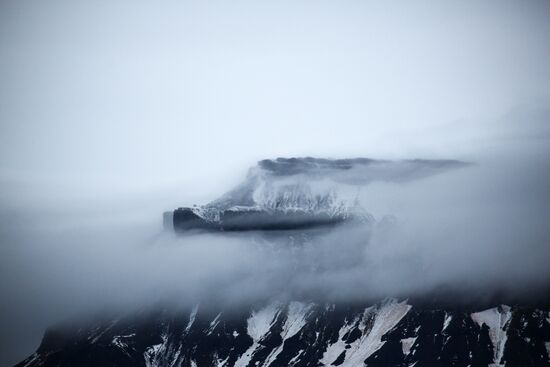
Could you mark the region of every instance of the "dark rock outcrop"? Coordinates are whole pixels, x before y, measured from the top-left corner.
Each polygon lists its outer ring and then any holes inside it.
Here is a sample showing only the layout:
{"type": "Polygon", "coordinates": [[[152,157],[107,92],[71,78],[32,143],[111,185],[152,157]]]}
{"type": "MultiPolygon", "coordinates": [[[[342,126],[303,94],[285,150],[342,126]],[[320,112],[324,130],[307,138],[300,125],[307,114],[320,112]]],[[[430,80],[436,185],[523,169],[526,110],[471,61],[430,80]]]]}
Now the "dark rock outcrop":
{"type": "Polygon", "coordinates": [[[55,328],[48,331],[38,351],[17,366],[219,366],[441,366],[549,366],[550,328],[550,316],[549,309],[501,305],[482,310],[470,309],[448,309],[414,306],[405,301],[388,299],[376,304],[366,305],[352,305],[298,302],[283,303],[275,302],[254,307],[233,309],[211,306],[196,306],[180,313],[161,312],[132,318],[115,319],[85,327],[81,325],[55,328]]]}

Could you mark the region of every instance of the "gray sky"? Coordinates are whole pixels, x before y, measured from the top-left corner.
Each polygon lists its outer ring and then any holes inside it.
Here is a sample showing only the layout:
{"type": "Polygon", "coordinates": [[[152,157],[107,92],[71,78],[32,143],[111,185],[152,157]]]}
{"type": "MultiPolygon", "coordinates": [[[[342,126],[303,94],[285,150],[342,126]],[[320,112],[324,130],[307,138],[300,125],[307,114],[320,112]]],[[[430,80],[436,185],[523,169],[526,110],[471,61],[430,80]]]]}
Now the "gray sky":
{"type": "MultiPolygon", "coordinates": [[[[381,280],[372,291],[423,289],[442,281],[514,285],[518,287],[549,277],[547,268],[550,171],[550,1],[389,1],[377,3],[368,1],[47,1],[0,1],[0,294],[4,301],[0,306],[0,365],[11,365],[34,351],[46,327],[72,313],[89,310],[90,304],[150,298],[150,289],[193,293],[202,281],[226,285],[234,269],[247,269],[255,283],[247,297],[272,289],[271,274],[288,274],[287,263],[276,258],[266,264],[242,242],[216,239],[185,246],[148,246],[158,240],[161,211],[185,204],[206,203],[241,182],[248,168],[260,159],[287,156],[460,159],[477,163],[470,169],[407,186],[374,184],[361,193],[367,209],[377,217],[396,214],[403,223],[401,230],[375,239],[364,259],[370,265],[348,273],[327,272],[320,290],[341,290],[345,298],[357,288],[341,286],[367,279],[381,280]],[[429,270],[419,274],[410,253],[429,270]],[[181,259],[191,258],[195,266],[181,266],[181,259]]],[[[295,289],[316,289],[319,280],[296,277],[295,289]]],[[[318,257],[330,262],[347,253],[336,249],[318,257]]]]}
{"type": "Polygon", "coordinates": [[[1,1],[0,20],[0,174],[4,180],[62,181],[86,189],[114,188],[147,190],[168,185],[193,186],[246,168],[257,159],[301,155],[341,157],[358,156],[396,158],[416,156],[446,158],[470,153],[472,139],[494,132],[480,126],[495,121],[516,108],[535,109],[550,106],[550,74],[547,63],[550,58],[550,4],[546,1],[386,2],[382,4],[366,1],[244,1],[226,2],[204,1],[143,2],[127,1],[1,1]]]}

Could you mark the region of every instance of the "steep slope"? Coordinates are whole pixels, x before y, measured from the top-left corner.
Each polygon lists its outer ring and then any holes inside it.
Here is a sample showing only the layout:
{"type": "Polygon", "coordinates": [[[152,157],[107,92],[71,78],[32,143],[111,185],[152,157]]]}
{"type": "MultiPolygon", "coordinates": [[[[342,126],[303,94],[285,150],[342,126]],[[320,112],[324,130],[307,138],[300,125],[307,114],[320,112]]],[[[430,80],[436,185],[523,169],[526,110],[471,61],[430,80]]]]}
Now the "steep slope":
{"type": "Polygon", "coordinates": [[[166,312],[107,321],[87,327],[80,325],[60,327],[49,330],[37,352],[17,366],[146,366],[168,367],[183,366],[427,366],[549,366],[550,326],[550,311],[546,309],[500,306],[484,310],[451,310],[410,305],[406,300],[387,299],[379,303],[368,305],[325,304],[301,302],[274,302],[260,306],[232,309],[198,305],[183,312],[174,314],[166,312]]]}

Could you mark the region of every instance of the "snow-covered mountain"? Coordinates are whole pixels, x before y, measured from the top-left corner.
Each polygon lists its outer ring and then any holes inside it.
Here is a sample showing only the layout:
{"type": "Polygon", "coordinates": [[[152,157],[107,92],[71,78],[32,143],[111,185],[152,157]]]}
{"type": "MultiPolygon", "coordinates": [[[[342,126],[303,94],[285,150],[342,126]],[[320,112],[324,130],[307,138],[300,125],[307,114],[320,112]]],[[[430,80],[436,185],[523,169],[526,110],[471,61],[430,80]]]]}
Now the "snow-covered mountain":
{"type": "Polygon", "coordinates": [[[468,165],[467,163],[453,160],[413,160],[395,161],[377,160],[365,158],[343,159],[326,159],[307,157],[303,158],[279,158],[272,160],[263,160],[249,170],[247,177],[242,183],[219,198],[203,207],[212,210],[221,210],[233,208],[255,207],[265,210],[280,210],[285,211],[302,210],[308,212],[324,211],[336,215],[349,210],[355,205],[354,196],[343,195],[342,185],[358,189],[375,181],[404,182],[426,177],[468,165]]]}
{"type": "Polygon", "coordinates": [[[173,222],[175,229],[226,229],[223,222],[224,215],[231,218],[232,223],[231,228],[242,230],[255,226],[259,229],[280,228],[304,227],[339,223],[351,220],[370,222],[373,218],[363,209],[357,205],[357,195],[361,187],[376,181],[405,182],[422,178],[468,165],[464,162],[449,160],[412,160],[396,161],[376,160],[365,158],[343,159],[325,159],[306,157],[304,158],[278,158],[274,160],[263,160],[249,170],[248,175],[242,183],[219,198],[205,205],[182,208],[179,213],[174,213],[173,222]],[[258,224],[251,220],[251,216],[262,217],[258,224]]]}
{"type": "MultiPolygon", "coordinates": [[[[37,351],[17,366],[23,367],[116,366],[176,367],[345,366],[416,367],[471,366],[550,366],[550,308],[545,289],[537,296],[529,289],[529,297],[504,295],[494,289],[480,297],[478,289],[471,293],[461,285],[459,290],[446,288],[421,294],[411,289],[410,298],[365,301],[367,295],[340,298],[336,302],[328,295],[309,290],[304,278],[327,282],[326,274],[337,276],[373,263],[359,261],[364,255],[364,243],[374,231],[392,231],[393,221],[387,218],[377,222],[355,203],[353,189],[377,179],[397,181],[417,179],[443,170],[463,166],[459,161],[412,161],[394,162],[363,159],[349,160],[329,160],[304,158],[261,161],[241,184],[210,204],[182,210],[189,220],[214,225],[237,221],[241,231],[257,217],[280,224],[278,220],[306,214],[319,218],[362,218],[346,226],[317,229],[299,227],[298,232],[261,233],[257,244],[262,250],[260,259],[274,257],[292,265],[274,268],[286,276],[280,284],[278,298],[270,282],[269,297],[257,297],[252,301],[204,300],[200,303],[167,309],[163,307],[123,316],[112,316],[89,322],[79,321],[50,328],[37,351]],[[294,278],[299,278],[305,286],[288,291],[294,278]],[[342,195],[341,184],[352,188],[350,196],[342,195]],[[320,238],[331,238],[323,244],[320,238]]],[[[257,282],[258,274],[241,272],[238,277],[248,277],[257,282]]],[[[349,288],[356,293],[361,293],[363,285],[349,288]]],[[[402,261],[412,261],[410,253],[402,261]]],[[[382,258],[378,266],[388,266],[382,258]]]]}
{"type": "Polygon", "coordinates": [[[42,366],[153,366],[161,367],[194,366],[350,366],[550,366],[550,308],[540,308],[500,305],[484,309],[469,308],[445,308],[415,304],[406,300],[387,299],[374,304],[351,305],[308,302],[274,302],[242,308],[221,307],[213,304],[196,305],[178,313],[168,312],[148,313],[127,318],[107,320],[87,327],[80,325],[62,326],[48,330],[37,352],[18,365],[27,367],[42,366]]]}

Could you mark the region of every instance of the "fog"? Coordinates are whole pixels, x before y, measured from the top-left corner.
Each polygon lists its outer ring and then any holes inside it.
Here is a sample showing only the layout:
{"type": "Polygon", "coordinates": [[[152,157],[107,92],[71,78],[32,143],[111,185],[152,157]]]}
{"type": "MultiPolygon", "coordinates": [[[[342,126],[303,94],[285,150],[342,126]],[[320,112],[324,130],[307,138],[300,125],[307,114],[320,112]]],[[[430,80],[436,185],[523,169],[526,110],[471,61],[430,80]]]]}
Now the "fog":
{"type": "MultiPolygon", "coordinates": [[[[34,351],[46,327],[65,319],[103,311],[118,312],[165,304],[210,299],[237,304],[272,298],[311,298],[343,302],[391,296],[413,297],[438,289],[457,289],[482,298],[496,292],[536,295],[548,289],[550,174],[550,75],[547,64],[550,57],[550,7],[547,1],[490,1],[466,3],[394,2],[383,6],[363,1],[194,2],[149,2],[7,1],[0,3],[0,281],[0,365],[12,365],[34,351]],[[426,175],[379,167],[333,176],[322,190],[332,190],[349,202],[355,201],[374,218],[373,224],[279,235],[262,233],[175,235],[162,229],[162,212],[178,207],[209,203],[243,182],[249,169],[263,159],[307,157],[339,159],[362,157],[385,160],[439,159],[469,162],[467,166],[426,175]]],[[[318,180],[317,173],[300,178],[304,181],[318,180]]]]}
{"type": "MultiPolygon", "coordinates": [[[[91,202],[34,200],[32,205],[7,186],[3,191],[1,270],[3,303],[2,308],[3,342],[28,354],[38,343],[44,328],[62,320],[103,312],[132,312],[146,307],[173,306],[184,303],[217,301],[235,305],[273,299],[303,299],[335,302],[368,301],[390,296],[415,298],[442,289],[460,296],[462,300],[483,300],[498,294],[544,298],[549,285],[550,231],[548,227],[550,190],[550,153],[544,140],[508,143],[517,150],[481,155],[475,164],[408,182],[374,181],[363,187],[355,199],[375,218],[374,224],[341,225],[335,228],[281,233],[194,233],[179,235],[162,229],[161,214],[163,210],[194,202],[192,194],[183,202],[170,201],[177,196],[168,192],[91,202]]],[[[327,187],[344,197],[356,194],[355,186],[335,182],[327,187]]]]}

